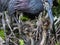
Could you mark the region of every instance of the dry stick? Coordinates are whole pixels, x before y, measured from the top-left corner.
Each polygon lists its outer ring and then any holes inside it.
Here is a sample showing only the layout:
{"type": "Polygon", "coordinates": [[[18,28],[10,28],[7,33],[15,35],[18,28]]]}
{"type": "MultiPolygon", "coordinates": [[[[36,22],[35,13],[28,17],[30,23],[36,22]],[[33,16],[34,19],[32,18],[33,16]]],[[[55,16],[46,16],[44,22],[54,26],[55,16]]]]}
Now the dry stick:
{"type": "Polygon", "coordinates": [[[20,30],[21,25],[19,25],[23,22],[20,20],[23,15],[22,11],[21,13],[20,11],[20,16],[18,18],[19,21],[18,26],[19,30],[19,34],[21,34],[21,28],[20,30]]]}
{"type": "Polygon", "coordinates": [[[19,45],[17,44],[10,39],[11,42],[15,44],[13,45],[19,45]]]}
{"type": "Polygon", "coordinates": [[[31,45],[34,45],[34,40],[32,36],[32,32],[29,33],[29,38],[31,41],[31,45]]]}
{"type": "Polygon", "coordinates": [[[33,26],[34,25],[29,22],[25,22],[31,26],[31,32],[29,32],[29,35],[26,36],[30,39],[31,42],[31,45],[34,45],[34,41],[32,32],[34,28],[33,26]]]}
{"type": "MultiPolygon", "coordinates": [[[[20,16],[23,16],[22,12],[21,12],[19,17],[15,17],[14,15],[14,18],[17,23],[19,31],[19,34],[21,34],[21,28],[20,30],[21,24],[20,26],[21,20],[18,19],[22,17],[20,16]]],[[[18,16],[19,13],[17,12],[16,16],[18,16]]]]}
{"type": "MultiPolygon", "coordinates": [[[[31,37],[30,35],[31,39],[30,37],[31,41],[31,45],[34,45],[34,40],[32,35],[33,35],[31,31],[31,37]]],[[[33,29],[33,25],[31,25],[32,31],[33,29]]]]}
{"type": "MultiPolygon", "coordinates": [[[[42,23],[42,19],[41,21],[42,15],[42,11],[39,15],[37,22],[37,30],[41,30],[39,31],[43,30],[41,29],[42,23]]],[[[40,38],[39,41],[41,39],[40,35],[41,36],[39,32],[38,31],[39,37],[40,38]]]]}
{"type": "Polygon", "coordinates": [[[43,34],[41,43],[40,44],[40,45],[44,45],[45,44],[47,35],[46,34],[46,30],[43,30],[43,34]]]}
{"type": "MultiPolygon", "coordinates": [[[[2,16],[2,22],[4,30],[5,39],[7,39],[6,32],[5,25],[4,14],[2,16]]],[[[6,45],[8,45],[7,40],[6,41],[6,45]]]]}
{"type": "Polygon", "coordinates": [[[15,38],[15,35],[12,28],[11,27],[9,23],[8,16],[6,13],[8,12],[5,12],[6,20],[7,23],[9,28],[10,28],[11,32],[11,34],[13,34],[15,38]]]}
{"type": "Polygon", "coordinates": [[[30,40],[31,38],[31,45],[34,45],[34,40],[31,36],[30,40]]]}
{"type": "Polygon", "coordinates": [[[16,15],[17,21],[16,19],[18,27],[19,35],[21,34],[21,31],[20,27],[19,18],[21,16],[18,17],[19,12],[18,11],[16,15]]]}
{"type": "Polygon", "coordinates": [[[21,25],[19,24],[21,24],[21,20],[18,19],[22,17],[20,16],[23,16],[22,11],[18,17],[19,12],[17,12],[16,16],[17,17],[13,16],[16,22],[18,27],[17,26],[19,33],[19,39],[21,34],[21,28],[20,30],[21,25]]]}
{"type": "Polygon", "coordinates": [[[16,39],[16,37],[14,33],[13,30],[10,25],[9,23],[8,16],[5,11],[6,21],[7,22],[9,29],[10,27],[11,33],[8,37],[10,38],[12,34],[16,39]]]}
{"type": "MultiPolygon", "coordinates": [[[[38,31],[37,29],[36,36],[36,40],[37,42],[38,35],[38,31]]],[[[37,28],[38,30],[38,27],[37,28]]]]}
{"type": "MultiPolygon", "coordinates": [[[[45,20],[45,19],[47,16],[45,17],[44,18],[42,17],[42,13],[40,17],[39,15],[39,21],[41,22],[40,27],[41,28],[43,29],[42,35],[42,39],[40,43],[40,45],[45,45],[47,36],[46,34],[47,32],[45,28],[46,26],[43,25],[43,21],[42,18],[45,20]],[[43,26],[43,27],[42,28],[42,26],[43,26]]],[[[45,15],[45,12],[44,13],[45,15]]],[[[44,15],[43,14],[43,16],[44,16],[44,15]]]]}

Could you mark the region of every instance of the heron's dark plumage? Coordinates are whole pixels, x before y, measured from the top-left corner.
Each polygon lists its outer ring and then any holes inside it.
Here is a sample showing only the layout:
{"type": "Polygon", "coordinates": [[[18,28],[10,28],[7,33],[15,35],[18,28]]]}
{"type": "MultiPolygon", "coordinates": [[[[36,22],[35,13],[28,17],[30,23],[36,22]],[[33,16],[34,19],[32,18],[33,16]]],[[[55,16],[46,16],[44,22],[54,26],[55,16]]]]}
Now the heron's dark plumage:
{"type": "Polygon", "coordinates": [[[32,13],[33,14],[38,13],[38,12],[43,10],[43,4],[41,0],[36,1],[38,0],[10,0],[8,7],[9,13],[12,14],[17,10],[24,11],[22,12],[32,13]]]}
{"type": "MultiPolygon", "coordinates": [[[[35,14],[39,15],[37,13],[41,12],[45,9],[44,8],[42,0],[0,0],[0,12],[5,11],[7,8],[9,15],[12,15],[17,11],[15,10],[20,11],[31,14],[35,14]]],[[[51,9],[49,10],[48,8],[47,10],[51,21],[53,18],[52,14],[51,9]]],[[[47,1],[50,5],[51,8],[51,6],[53,1],[51,0],[47,0],[47,1]]],[[[31,15],[31,17],[32,17],[32,16],[31,15]]],[[[33,15],[33,17],[34,17],[34,16],[33,15]]]]}
{"type": "Polygon", "coordinates": [[[10,0],[0,0],[0,12],[5,11],[7,9],[8,5],[8,4],[10,0]]]}

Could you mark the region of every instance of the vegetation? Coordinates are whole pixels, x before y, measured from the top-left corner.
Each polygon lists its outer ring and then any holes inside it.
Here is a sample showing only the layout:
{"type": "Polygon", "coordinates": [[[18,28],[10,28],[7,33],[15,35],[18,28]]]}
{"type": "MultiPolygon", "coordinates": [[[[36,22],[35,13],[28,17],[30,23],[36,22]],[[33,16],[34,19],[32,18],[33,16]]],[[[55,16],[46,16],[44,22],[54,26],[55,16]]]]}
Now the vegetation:
{"type": "Polygon", "coordinates": [[[19,40],[20,45],[24,45],[24,40],[22,39],[19,40]]]}
{"type": "MultiPolygon", "coordinates": [[[[60,0],[57,0],[59,5],[56,7],[57,6],[53,6],[52,11],[53,11],[53,15],[59,17],[60,17],[60,0]]],[[[2,37],[2,39],[5,39],[4,31],[2,30],[0,30],[0,37],[2,37]]],[[[24,16],[24,17],[19,18],[24,21],[29,20],[29,18],[24,16]]],[[[20,39],[19,41],[20,45],[24,45],[24,40],[20,39]]],[[[56,45],[60,45],[60,42],[57,42],[56,45]]],[[[59,25],[60,25],[60,24],[59,23],[59,25]]]]}
{"type": "Polygon", "coordinates": [[[59,4],[56,8],[55,5],[52,10],[53,10],[53,15],[59,17],[60,15],[60,6],[59,4]]]}
{"type": "Polygon", "coordinates": [[[0,30],[0,37],[2,37],[2,39],[5,39],[4,30],[0,30]]]}
{"type": "Polygon", "coordinates": [[[60,42],[57,42],[56,45],[60,45],[60,42]]]}

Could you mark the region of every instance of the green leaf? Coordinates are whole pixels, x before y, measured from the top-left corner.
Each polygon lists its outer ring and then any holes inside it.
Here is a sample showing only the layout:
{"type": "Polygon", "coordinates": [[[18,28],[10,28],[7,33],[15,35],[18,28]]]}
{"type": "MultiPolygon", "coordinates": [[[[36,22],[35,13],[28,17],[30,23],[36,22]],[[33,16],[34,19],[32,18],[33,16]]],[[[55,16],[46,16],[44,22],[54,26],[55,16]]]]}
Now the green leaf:
{"type": "Polygon", "coordinates": [[[57,1],[60,6],[60,0],[57,0],[57,1]]]}
{"type": "Polygon", "coordinates": [[[22,39],[19,40],[20,45],[24,45],[24,40],[22,39]]]}
{"type": "Polygon", "coordinates": [[[5,30],[0,30],[0,38],[1,36],[3,40],[5,38],[4,31],[5,30]]]}
{"type": "Polygon", "coordinates": [[[56,45],[60,45],[60,42],[57,42],[56,45]]]}
{"type": "Polygon", "coordinates": [[[23,17],[19,18],[20,20],[25,21],[29,20],[29,18],[25,16],[21,16],[23,17]]]}

